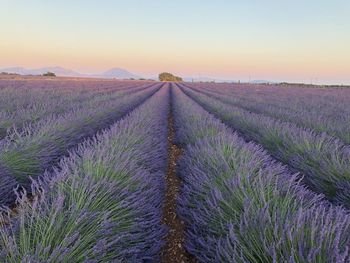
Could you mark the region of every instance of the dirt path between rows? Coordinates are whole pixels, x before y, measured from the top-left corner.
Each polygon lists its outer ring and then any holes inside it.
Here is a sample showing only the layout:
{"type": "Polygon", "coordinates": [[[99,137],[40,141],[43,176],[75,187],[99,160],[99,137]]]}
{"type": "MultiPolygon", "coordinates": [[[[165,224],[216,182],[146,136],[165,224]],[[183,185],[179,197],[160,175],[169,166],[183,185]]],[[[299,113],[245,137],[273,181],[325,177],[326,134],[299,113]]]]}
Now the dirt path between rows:
{"type": "Polygon", "coordinates": [[[179,194],[181,182],[179,178],[176,175],[177,160],[182,155],[182,150],[174,144],[174,137],[175,133],[173,115],[171,108],[168,119],[168,143],[169,147],[168,164],[166,179],[166,192],[162,222],[170,228],[166,240],[166,244],[162,251],[161,262],[168,263],[180,263],[197,262],[186,250],[184,246],[185,237],[184,228],[185,228],[184,223],[178,216],[176,212],[176,201],[179,194]]]}

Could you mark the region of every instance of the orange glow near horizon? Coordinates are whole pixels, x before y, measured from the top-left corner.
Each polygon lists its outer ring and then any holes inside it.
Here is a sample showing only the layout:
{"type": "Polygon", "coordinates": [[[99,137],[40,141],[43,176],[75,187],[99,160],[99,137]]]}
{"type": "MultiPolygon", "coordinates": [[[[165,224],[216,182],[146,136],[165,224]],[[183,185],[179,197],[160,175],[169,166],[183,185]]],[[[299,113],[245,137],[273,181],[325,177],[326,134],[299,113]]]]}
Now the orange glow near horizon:
{"type": "Polygon", "coordinates": [[[47,66],[60,66],[83,72],[101,72],[113,67],[122,67],[134,72],[148,74],[156,74],[162,71],[170,71],[187,76],[205,76],[227,78],[258,78],[281,79],[285,78],[306,80],[313,78],[345,79],[349,76],[350,62],[350,55],[346,56],[345,50],[339,50],[330,54],[322,54],[322,51],[316,51],[312,54],[293,52],[289,54],[281,54],[275,51],[252,52],[238,48],[236,52],[227,53],[204,50],[180,50],[178,54],[173,51],[165,49],[154,53],[149,48],[141,49],[137,47],[116,47],[114,51],[110,46],[103,50],[98,50],[94,47],[85,46],[79,49],[62,47],[58,48],[54,46],[43,49],[48,43],[39,46],[28,43],[24,46],[18,45],[6,46],[0,42],[0,67],[17,66],[36,68],[47,66]],[[167,56],[172,51],[172,56],[167,56]]]}
{"type": "Polygon", "coordinates": [[[268,1],[267,5],[276,9],[274,13],[262,5],[254,6],[241,4],[236,6],[226,1],[222,1],[222,6],[203,1],[202,6],[194,5],[195,1],[183,2],[184,6],[176,4],[164,3],[154,6],[143,0],[139,3],[145,8],[143,14],[127,4],[119,4],[109,1],[106,6],[78,1],[73,5],[65,1],[53,4],[30,4],[22,1],[20,6],[9,0],[0,13],[0,33],[2,37],[0,44],[0,68],[15,66],[34,68],[50,66],[59,66],[86,73],[94,73],[101,72],[113,67],[120,67],[141,75],[156,75],[162,71],[168,71],[185,76],[204,76],[216,78],[239,80],[257,79],[295,81],[307,81],[318,78],[322,82],[339,82],[350,84],[350,35],[344,32],[350,31],[350,23],[346,24],[338,13],[331,13],[330,10],[347,12],[347,2],[341,2],[342,8],[326,3],[320,4],[323,9],[315,10],[315,6],[302,2],[285,4],[292,12],[281,15],[276,10],[283,7],[268,1]],[[169,5],[181,15],[176,15],[162,12],[162,5],[169,5]],[[296,20],[293,11],[297,10],[305,13],[296,20]],[[229,16],[231,10],[241,10],[242,14],[237,11],[236,16],[229,16]],[[118,17],[114,15],[115,10],[121,10],[118,17]],[[214,16],[213,10],[219,12],[220,16],[214,16]],[[189,2],[188,10],[182,8],[189,2]],[[304,9],[300,11],[300,4],[304,9]],[[265,10],[266,14],[260,11],[265,10]]]}

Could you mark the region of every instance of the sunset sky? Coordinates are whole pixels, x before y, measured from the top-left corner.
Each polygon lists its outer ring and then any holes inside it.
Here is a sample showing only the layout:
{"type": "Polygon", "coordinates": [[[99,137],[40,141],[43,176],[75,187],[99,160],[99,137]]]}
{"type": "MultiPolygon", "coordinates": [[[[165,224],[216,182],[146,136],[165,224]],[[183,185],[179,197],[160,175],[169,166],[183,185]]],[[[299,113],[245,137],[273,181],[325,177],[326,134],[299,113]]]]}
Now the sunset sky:
{"type": "Polygon", "coordinates": [[[34,0],[1,0],[0,5],[0,67],[21,66],[31,68],[50,66],[60,66],[87,73],[99,72],[114,67],[121,67],[136,73],[146,75],[155,75],[161,71],[168,71],[184,76],[204,76],[245,81],[249,79],[262,79],[274,81],[287,81],[350,84],[350,0],[344,0],[263,0],[219,0],[215,1],[203,0],[174,0],[170,1],[150,0],[123,0],[119,1],[95,0],[54,1],[34,0]]]}

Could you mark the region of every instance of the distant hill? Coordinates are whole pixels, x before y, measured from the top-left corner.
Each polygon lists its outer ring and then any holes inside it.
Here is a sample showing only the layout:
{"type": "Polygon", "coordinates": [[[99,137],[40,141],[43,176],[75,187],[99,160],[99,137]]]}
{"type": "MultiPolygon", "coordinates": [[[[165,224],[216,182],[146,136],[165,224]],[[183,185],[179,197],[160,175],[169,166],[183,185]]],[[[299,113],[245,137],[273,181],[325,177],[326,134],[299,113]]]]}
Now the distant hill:
{"type": "MultiPolygon", "coordinates": [[[[12,67],[0,69],[0,73],[2,72],[13,73],[23,75],[41,75],[48,72],[52,72],[56,74],[56,76],[71,77],[88,77],[105,78],[128,79],[138,79],[142,78],[158,80],[158,76],[151,76],[147,77],[138,75],[131,72],[125,69],[116,67],[101,73],[91,74],[85,74],[69,69],[58,67],[45,67],[34,69],[29,69],[22,67],[12,67]]],[[[231,83],[239,81],[231,79],[224,79],[212,77],[201,76],[193,77],[189,76],[183,78],[184,81],[189,82],[225,82],[231,83]]],[[[256,84],[275,83],[267,80],[253,80],[249,83],[256,84]]]]}
{"type": "Polygon", "coordinates": [[[129,79],[134,78],[132,79],[137,79],[141,78],[141,77],[126,70],[121,68],[113,68],[100,74],[99,76],[106,78],[112,78],[125,79],[129,79]]]}
{"type": "Polygon", "coordinates": [[[126,70],[121,68],[113,68],[109,70],[102,73],[92,74],[84,74],[68,69],[61,67],[46,67],[34,69],[29,69],[22,67],[10,67],[6,68],[0,69],[0,72],[14,73],[22,75],[41,75],[47,72],[54,72],[57,76],[72,77],[90,77],[107,78],[128,79],[132,78],[136,79],[143,78],[126,70]]]}
{"type": "Polygon", "coordinates": [[[1,72],[12,73],[24,75],[29,75],[31,74],[30,70],[24,69],[26,68],[18,67],[9,67],[11,68],[6,68],[0,69],[1,72]]]}
{"type": "Polygon", "coordinates": [[[6,68],[0,69],[0,72],[14,73],[22,75],[41,75],[49,71],[54,73],[58,76],[64,76],[75,77],[84,76],[83,74],[67,69],[60,67],[46,67],[35,69],[28,69],[21,67],[9,67],[11,68],[6,68]]]}
{"type": "Polygon", "coordinates": [[[83,76],[85,75],[78,72],[68,69],[60,67],[43,67],[45,68],[40,68],[39,71],[40,73],[38,74],[42,74],[46,72],[53,72],[58,76],[63,76],[76,77],[83,76]]]}

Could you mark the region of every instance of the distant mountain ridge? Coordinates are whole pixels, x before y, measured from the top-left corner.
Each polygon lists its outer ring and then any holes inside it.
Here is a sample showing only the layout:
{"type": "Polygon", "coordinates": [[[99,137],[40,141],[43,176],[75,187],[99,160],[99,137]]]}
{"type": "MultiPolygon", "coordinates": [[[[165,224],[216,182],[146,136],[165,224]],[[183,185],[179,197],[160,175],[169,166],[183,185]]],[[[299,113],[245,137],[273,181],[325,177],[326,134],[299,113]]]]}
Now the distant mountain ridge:
{"type": "Polygon", "coordinates": [[[59,76],[82,76],[83,74],[74,71],[69,69],[67,69],[60,67],[46,67],[34,69],[28,69],[21,67],[9,67],[11,68],[6,68],[0,69],[0,72],[14,73],[24,75],[40,75],[49,71],[54,73],[59,76]]]}
{"type": "Polygon", "coordinates": [[[49,71],[54,73],[58,76],[73,77],[90,77],[109,78],[128,79],[132,78],[137,79],[141,78],[141,77],[126,70],[121,68],[113,68],[104,72],[97,74],[85,74],[75,71],[61,67],[45,67],[34,69],[29,69],[22,67],[10,67],[6,68],[0,69],[0,73],[1,72],[13,73],[23,75],[41,75],[49,71]]]}
{"type": "Polygon", "coordinates": [[[113,77],[119,78],[132,79],[130,78],[137,79],[141,78],[141,77],[126,70],[121,68],[113,68],[100,74],[100,76],[108,78],[115,78],[113,77]]]}
{"type": "MultiPolygon", "coordinates": [[[[140,76],[129,71],[125,69],[116,67],[108,70],[101,73],[91,74],[85,74],[69,69],[57,66],[55,67],[45,67],[34,69],[29,69],[22,67],[12,67],[4,68],[0,69],[0,73],[2,72],[13,73],[23,75],[41,75],[49,71],[54,73],[58,76],[69,77],[85,77],[106,78],[129,79],[138,79],[142,78],[158,80],[158,76],[144,77],[146,76],[140,76]]],[[[187,82],[220,82],[235,83],[239,81],[231,79],[224,79],[212,77],[200,76],[195,77],[187,76],[182,79],[187,82]]],[[[265,80],[252,80],[248,83],[257,84],[276,83],[271,81],[265,80]]]]}

